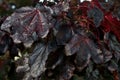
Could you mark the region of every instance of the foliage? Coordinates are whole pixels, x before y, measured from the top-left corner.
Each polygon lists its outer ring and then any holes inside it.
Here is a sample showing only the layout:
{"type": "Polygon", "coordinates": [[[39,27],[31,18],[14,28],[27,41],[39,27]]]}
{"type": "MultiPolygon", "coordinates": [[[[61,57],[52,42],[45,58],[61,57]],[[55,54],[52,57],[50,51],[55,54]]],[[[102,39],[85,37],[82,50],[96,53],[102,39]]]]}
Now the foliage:
{"type": "MultiPolygon", "coordinates": [[[[2,17],[0,21],[0,53],[1,57],[0,58],[0,71],[3,72],[0,76],[1,79],[8,80],[13,80],[12,75],[14,75],[14,80],[18,80],[17,78],[25,80],[34,80],[32,79],[39,80],[119,80],[120,78],[120,33],[119,9],[120,5],[117,5],[119,1],[115,0],[109,0],[109,2],[100,1],[96,0],[80,2],[77,0],[55,0],[55,2],[51,2],[44,0],[44,2],[37,2],[36,6],[27,7],[23,7],[14,11],[10,16],[6,17],[2,17]],[[15,59],[16,56],[20,58],[16,62],[15,59]],[[1,78],[2,75],[6,75],[5,77],[1,78]],[[22,56],[18,54],[21,52],[22,56]],[[6,72],[3,70],[7,70],[6,72]]],[[[33,5],[36,3],[31,3],[29,4],[33,5]]]]}

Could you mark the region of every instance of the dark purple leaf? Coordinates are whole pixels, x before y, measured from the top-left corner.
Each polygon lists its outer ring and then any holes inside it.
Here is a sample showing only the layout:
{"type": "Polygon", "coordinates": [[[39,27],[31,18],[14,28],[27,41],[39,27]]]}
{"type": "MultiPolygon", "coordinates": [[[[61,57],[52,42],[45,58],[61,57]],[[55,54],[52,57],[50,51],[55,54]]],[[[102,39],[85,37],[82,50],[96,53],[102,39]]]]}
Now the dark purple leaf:
{"type": "Polygon", "coordinates": [[[18,56],[18,49],[16,45],[14,43],[9,50],[10,52],[10,56],[13,60],[15,56],[18,56]]]}
{"type": "Polygon", "coordinates": [[[46,62],[46,67],[49,69],[55,69],[57,65],[58,66],[63,60],[63,53],[62,48],[59,48],[55,51],[50,53],[46,62]]]}
{"type": "MultiPolygon", "coordinates": [[[[87,51],[83,51],[83,50],[86,50],[82,48],[82,49],[79,50],[76,55],[75,63],[76,63],[77,67],[80,71],[83,70],[89,63],[90,62],[91,55],[89,54],[89,51],[87,52],[87,51]],[[83,53],[80,53],[83,52],[83,53]],[[83,50],[82,49],[83,49],[83,50]],[[82,50],[82,51],[81,51],[82,50]]],[[[84,46],[83,46],[84,47],[84,46]]],[[[87,50],[87,49],[86,49],[87,50]]]]}
{"type": "Polygon", "coordinates": [[[110,49],[114,50],[115,51],[120,52],[120,44],[117,40],[115,36],[113,34],[109,34],[109,42],[110,46],[109,44],[110,49]]]}
{"type": "Polygon", "coordinates": [[[120,7],[118,7],[118,11],[116,15],[119,19],[120,21],[120,7]]]}
{"type": "Polygon", "coordinates": [[[114,55],[119,62],[120,56],[120,44],[116,38],[113,34],[109,33],[108,35],[108,39],[106,39],[110,42],[109,43],[108,45],[112,53],[113,51],[114,53],[114,55]]]}
{"type": "Polygon", "coordinates": [[[13,44],[14,45],[12,38],[9,36],[9,34],[4,33],[6,32],[0,31],[0,55],[4,55],[9,49],[9,46],[10,48],[13,44]]]}
{"type": "Polygon", "coordinates": [[[99,27],[102,20],[104,16],[103,13],[99,8],[95,7],[94,8],[88,11],[88,17],[93,19],[93,21],[96,27],[99,27]]]}
{"type": "Polygon", "coordinates": [[[80,39],[78,35],[74,35],[74,36],[68,44],[66,44],[65,49],[66,53],[64,53],[68,56],[70,56],[74,54],[78,51],[80,46],[79,47],[80,39]]]}
{"type": "MultiPolygon", "coordinates": [[[[101,50],[97,49],[97,46],[93,41],[86,37],[81,35],[74,35],[74,36],[71,40],[65,47],[66,55],[69,56],[75,54],[76,52],[78,56],[79,55],[78,60],[80,60],[80,61],[84,62],[84,59],[87,63],[88,61],[85,60],[88,60],[89,60],[90,56],[91,56],[94,62],[98,64],[98,63],[102,63],[103,61],[103,56],[100,51],[101,50]],[[81,60],[79,58],[80,56],[81,58],[81,60]]],[[[81,62],[79,63],[82,64],[81,62]]]]}
{"type": "Polygon", "coordinates": [[[58,45],[64,45],[71,39],[72,35],[72,31],[70,26],[66,24],[63,24],[63,26],[62,24],[58,30],[57,35],[56,33],[56,38],[58,45]]]}
{"type": "Polygon", "coordinates": [[[17,10],[15,11],[17,12],[15,12],[5,20],[1,27],[1,29],[6,31],[10,33],[15,43],[19,43],[22,42],[29,46],[30,43],[34,42],[39,37],[43,38],[46,37],[49,31],[50,26],[47,22],[47,20],[43,14],[42,12],[35,8],[26,7],[22,7],[24,8],[21,8],[17,10]],[[28,42],[29,44],[27,44],[28,42]]]}
{"type": "Polygon", "coordinates": [[[103,1],[101,0],[100,3],[101,7],[107,11],[108,11],[113,7],[115,2],[112,0],[108,0],[108,2],[107,2],[104,0],[103,1]]]}
{"type": "Polygon", "coordinates": [[[33,77],[36,78],[40,76],[46,69],[45,64],[46,66],[46,61],[50,52],[48,48],[48,46],[43,43],[38,43],[40,44],[37,44],[32,53],[29,57],[26,58],[26,61],[25,61],[23,66],[18,66],[17,71],[18,72],[22,72],[20,71],[26,72],[25,76],[24,77],[25,80],[29,80],[28,79],[33,77]]]}
{"type": "Polygon", "coordinates": [[[40,45],[37,45],[35,49],[34,49],[32,54],[34,54],[30,56],[30,63],[33,63],[31,64],[31,68],[30,72],[33,77],[37,77],[41,75],[46,69],[45,67],[46,61],[50,52],[49,52],[48,48],[49,47],[43,44],[38,44],[40,45]]]}
{"type": "Polygon", "coordinates": [[[53,12],[57,15],[62,15],[60,14],[64,11],[67,12],[69,8],[69,2],[67,1],[63,3],[60,2],[53,7],[53,12]]]}

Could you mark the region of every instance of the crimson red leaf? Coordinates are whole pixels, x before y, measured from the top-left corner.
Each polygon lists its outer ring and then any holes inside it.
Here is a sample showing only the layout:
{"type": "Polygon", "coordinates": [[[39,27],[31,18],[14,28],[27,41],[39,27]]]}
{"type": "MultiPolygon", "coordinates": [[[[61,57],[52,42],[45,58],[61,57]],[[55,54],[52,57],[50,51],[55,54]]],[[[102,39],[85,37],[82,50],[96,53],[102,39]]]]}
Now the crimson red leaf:
{"type": "Polygon", "coordinates": [[[108,32],[112,31],[116,36],[119,41],[120,41],[120,26],[119,28],[120,24],[120,21],[116,18],[118,17],[113,17],[113,16],[112,12],[108,12],[104,9],[102,5],[99,4],[101,3],[97,0],[93,0],[89,3],[90,2],[84,2],[84,5],[83,3],[79,6],[83,6],[79,8],[82,9],[84,14],[82,15],[86,16],[87,13],[86,12],[92,9],[94,9],[94,7],[96,7],[100,9],[104,14],[104,18],[102,20],[102,24],[101,24],[104,31],[108,32]]]}
{"type": "Polygon", "coordinates": [[[120,26],[119,28],[120,24],[120,21],[116,19],[118,18],[114,17],[113,16],[111,13],[107,13],[104,18],[103,22],[102,23],[103,28],[104,26],[104,30],[108,32],[108,31],[112,31],[116,36],[119,40],[120,42],[120,26]]]}

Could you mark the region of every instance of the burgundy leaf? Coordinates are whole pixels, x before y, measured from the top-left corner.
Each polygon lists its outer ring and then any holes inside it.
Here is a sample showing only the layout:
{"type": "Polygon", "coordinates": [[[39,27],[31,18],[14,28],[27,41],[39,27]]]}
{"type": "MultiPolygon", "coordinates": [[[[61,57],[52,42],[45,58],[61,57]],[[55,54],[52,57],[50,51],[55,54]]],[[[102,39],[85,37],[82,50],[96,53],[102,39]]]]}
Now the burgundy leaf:
{"type": "Polygon", "coordinates": [[[92,3],[98,7],[100,10],[101,8],[101,12],[102,10],[104,14],[104,18],[101,25],[103,26],[104,31],[108,32],[111,31],[115,34],[118,40],[120,41],[120,31],[119,33],[120,27],[119,28],[120,24],[120,21],[116,18],[118,17],[113,17],[113,16],[112,12],[108,12],[104,10],[98,1],[99,0],[93,0],[92,3]]]}
{"type": "Polygon", "coordinates": [[[102,25],[104,28],[103,29],[107,32],[111,31],[112,32],[115,34],[118,39],[119,41],[120,39],[120,31],[119,33],[120,27],[119,28],[120,24],[120,21],[116,19],[118,18],[114,17],[113,16],[111,13],[107,13],[104,18],[103,23],[102,21],[102,25]]]}
{"type": "Polygon", "coordinates": [[[119,33],[120,27],[119,28],[120,24],[119,18],[118,20],[116,16],[115,18],[112,13],[113,12],[109,12],[105,11],[97,0],[92,0],[96,2],[94,4],[96,5],[102,10],[104,14],[104,18],[101,25],[103,26],[104,31],[109,32],[109,31],[113,32],[119,41],[120,41],[120,31],[119,33]],[[98,4],[96,4],[96,3],[97,3],[98,4]]]}
{"type": "Polygon", "coordinates": [[[87,12],[89,9],[89,7],[87,7],[91,4],[90,3],[89,1],[85,1],[81,3],[80,4],[80,10],[82,11],[82,15],[87,16],[87,12]]]}

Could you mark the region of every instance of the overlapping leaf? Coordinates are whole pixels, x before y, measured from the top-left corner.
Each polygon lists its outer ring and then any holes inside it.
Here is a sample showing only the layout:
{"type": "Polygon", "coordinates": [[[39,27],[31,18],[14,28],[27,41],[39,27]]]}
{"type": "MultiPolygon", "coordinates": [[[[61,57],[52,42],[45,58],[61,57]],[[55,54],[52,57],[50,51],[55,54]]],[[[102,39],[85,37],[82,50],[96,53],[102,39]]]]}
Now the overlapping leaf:
{"type": "Polygon", "coordinates": [[[48,47],[43,44],[39,44],[38,47],[37,45],[33,52],[33,54],[34,55],[30,56],[30,60],[31,68],[30,72],[33,77],[39,77],[37,76],[41,75],[41,73],[45,71],[45,67],[46,61],[50,52],[49,53],[48,47]]]}
{"type": "Polygon", "coordinates": [[[75,35],[71,40],[65,47],[67,57],[68,56],[72,55],[76,53],[77,53],[76,62],[79,66],[86,66],[89,62],[91,56],[93,60],[93,61],[98,64],[98,63],[102,63],[103,61],[103,55],[98,51],[97,47],[94,43],[93,41],[86,37],[81,35],[75,35]]]}
{"type": "MultiPolygon", "coordinates": [[[[120,34],[119,30],[120,22],[118,16],[114,15],[114,17],[112,12],[110,12],[112,4],[114,3],[108,3],[111,5],[107,7],[102,4],[101,5],[99,0],[85,1],[84,2],[79,4],[79,1],[75,0],[62,0],[59,2],[58,0],[56,4],[45,1],[43,4],[41,3],[34,8],[26,7],[17,10],[10,16],[5,20],[1,27],[2,30],[9,33],[9,34],[5,35],[4,33],[0,32],[0,51],[6,52],[6,50],[10,50],[10,54],[13,53],[13,59],[16,54],[18,48],[12,41],[12,45],[10,39],[11,41],[12,37],[15,43],[20,43],[21,42],[25,44],[23,45],[29,46],[35,41],[36,41],[33,47],[31,47],[33,50],[31,54],[28,54],[27,58],[22,62],[26,65],[20,66],[19,65],[16,71],[19,72],[25,72],[25,75],[23,80],[30,80],[34,79],[39,80],[44,79],[45,76],[45,80],[68,80],[81,79],[85,78],[87,80],[100,80],[105,78],[111,76],[113,73],[113,77],[115,80],[119,80],[119,76],[120,50],[120,44],[118,40],[119,40],[120,34]],[[110,73],[109,76],[105,73],[110,73]],[[38,39],[40,38],[45,38],[43,39],[38,39]],[[7,46],[5,45],[3,44],[7,44],[7,46]],[[52,25],[52,27],[49,26],[52,25]],[[105,10],[108,9],[110,10],[105,10]],[[50,30],[48,29],[51,28],[50,30]]],[[[21,45],[17,44],[19,46],[21,45]]]]}
{"type": "Polygon", "coordinates": [[[108,32],[109,31],[113,32],[116,36],[118,39],[119,41],[120,39],[120,31],[119,33],[120,27],[119,28],[120,24],[120,20],[119,22],[116,17],[112,17],[114,16],[110,13],[109,13],[107,14],[106,14],[104,18],[105,18],[103,22],[102,21],[102,25],[104,28],[103,29],[108,32]]]}
{"type": "Polygon", "coordinates": [[[79,8],[83,10],[85,14],[83,14],[84,17],[86,13],[87,14],[88,11],[88,14],[90,11],[90,14],[87,15],[89,16],[91,15],[92,16],[97,16],[95,17],[96,18],[92,17],[93,19],[93,24],[94,22],[96,26],[97,23],[97,26],[102,26],[102,29],[107,32],[111,31],[116,35],[119,40],[120,40],[120,36],[119,29],[120,31],[119,25],[120,27],[120,22],[118,18],[117,17],[113,17],[115,16],[111,13],[113,12],[108,12],[103,8],[102,7],[99,2],[98,0],[92,0],[91,3],[87,2],[84,2],[84,5],[82,2],[81,5],[82,7],[79,8]],[[96,14],[95,12],[96,8],[95,10],[96,7],[100,9],[98,10],[97,10],[96,14]],[[93,12],[91,11],[94,10],[93,12]],[[102,14],[99,14],[100,13],[102,14]],[[100,23],[102,24],[99,24],[100,23]]]}
{"type": "Polygon", "coordinates": [[[36,78],[42,74],[46,69],[45,64],[46,66],[46,61],[50,52],[48,48],[48,46],[43,43],[41,43],[37,45],[36,46],[33,51],[32,53],[29,57],[28,59],[27,57],[27,62],[26,60],[23,66],[18,66],[17,71],[18,72],[22,72],[20,71],[25,72],[26,72],[26,75],[24,76],[24,80],[28,80],[30,78],[36,78]]]}

